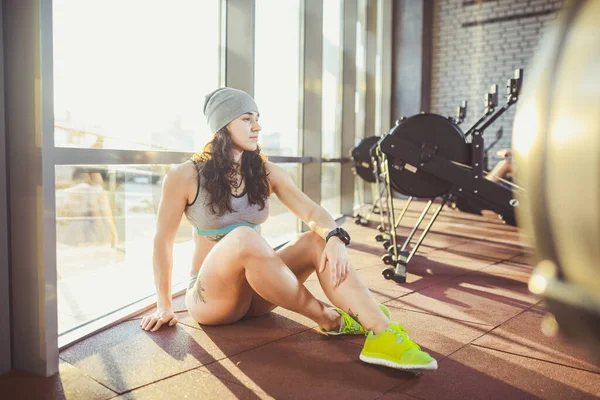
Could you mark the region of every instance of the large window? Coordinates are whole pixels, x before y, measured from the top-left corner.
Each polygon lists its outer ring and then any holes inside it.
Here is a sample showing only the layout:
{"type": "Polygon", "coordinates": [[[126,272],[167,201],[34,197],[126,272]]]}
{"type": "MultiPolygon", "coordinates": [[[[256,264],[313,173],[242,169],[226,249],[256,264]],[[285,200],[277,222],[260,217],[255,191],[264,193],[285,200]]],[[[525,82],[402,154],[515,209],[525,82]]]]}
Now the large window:
{"type": "Polygon", "coordinates": [[[300,156],[299,140],[300,74],[300,21],[301,15],[300,0],[256,0],[255,35],[255,56],[254,69],[255,98],[260,112],[260,123],[263,129],[261,134],[260,143],[265,153],[271,155],[300,156]]]}
{"type": "Polygon", "coordinates": [[[143,0],[107,1],[54,0],[54,76],[55,142],[56,146],[112,149],[196,151],[210,138],[202,112],[205,94],[217,88],[219,83],[220,19],[220,0],[180,0],[167,3],[143,0]]]}
{"type": "MultiPolygon", "coordinates": [[[[341,158],[342,88],[341,84],[342,78],[342,8],[343,0],[323,1],[323,55],[322,78],[322,121],[321,150],[323,158],[341,158]]],[[[340,194],[341,164],[323,163],[322,168],[321,191],[321,204],[330,214],[339,214],[341,209],[340,194]]]]}
{"type": "MultiPolygon", "coordinates": [[[[168,4],[143,0],[115,1],[53,0],[53,16],[55,147],[70,148],[68,155],[76,160],[80,148],[129,150],[127,160],[151,154],[140,150],[199,151],[210,138],[203,114],[204,95],[218,87],[220,82],[220,0],[180,0],[168,4]]],[[[56,215],[59,335],[155,293],[152,271],[152,246],[162,180],[171,165],[137,165],[127,164],[80,166],[56,159],[56,215]]],[[[184,282],[191,268],[192,228],[183,217],[174,248],[173,283],[184,282]]]]}

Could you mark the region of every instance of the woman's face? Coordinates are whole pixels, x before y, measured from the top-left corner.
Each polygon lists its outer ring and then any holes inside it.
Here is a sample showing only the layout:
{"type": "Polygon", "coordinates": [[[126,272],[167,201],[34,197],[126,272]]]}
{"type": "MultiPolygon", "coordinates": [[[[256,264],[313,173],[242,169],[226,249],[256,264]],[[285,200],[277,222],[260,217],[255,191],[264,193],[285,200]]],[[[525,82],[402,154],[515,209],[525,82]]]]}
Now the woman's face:
{"type": "Polygon", "coordinates": [[[258,122],[259,114],[252,112],[242,115],[231,122],[228,126],[234,148],[243,151],[256,151],[258,144],[258,138],[261,127],[258,122]]]}

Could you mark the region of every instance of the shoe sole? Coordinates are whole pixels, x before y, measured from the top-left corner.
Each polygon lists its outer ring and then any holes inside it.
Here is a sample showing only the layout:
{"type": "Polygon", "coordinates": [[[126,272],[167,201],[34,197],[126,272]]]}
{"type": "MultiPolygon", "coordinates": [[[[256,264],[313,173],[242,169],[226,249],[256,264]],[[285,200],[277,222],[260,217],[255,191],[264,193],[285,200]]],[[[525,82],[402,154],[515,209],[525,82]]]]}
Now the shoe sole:
{"type": "Polygon", "coordinates": [[[428,364],[414,365],[408,365],[395,363],[391,361],[383,359],[365,356],[361,354],[359,357],[362,361],[370,364],[379,365],[401,370],[418,372],[421,371],[432,371],[438,369],[438,365],[436,360],[434,360],[428,364]]]}

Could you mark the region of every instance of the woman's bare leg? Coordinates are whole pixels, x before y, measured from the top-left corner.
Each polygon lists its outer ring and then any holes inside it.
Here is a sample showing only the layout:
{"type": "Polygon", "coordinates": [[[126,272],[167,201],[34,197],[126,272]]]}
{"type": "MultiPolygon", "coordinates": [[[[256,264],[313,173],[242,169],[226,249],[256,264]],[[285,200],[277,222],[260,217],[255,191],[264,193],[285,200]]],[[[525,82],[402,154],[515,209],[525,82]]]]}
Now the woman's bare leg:
{"type": "MultiPolygon", "coordinates": [[[[315,271],[315,264],[318,260],[318,250],[314,246],[321,247],[314,241],[321,238],[313,232],[305,232],[300,235],[292,242],[278,250],[276,254],[280,257],[283,262],[294,274],[300,283],[304,283],[315,271]]],[[[266,314],[278,306],[264,299],[255,292],[253,296],[250,308],[246,315],[249,316],[258,316],[266,314]]]]}
{"type": "MultiPolygon", "coordinates": [[[[360,322],[365,328],[378,333],[389,325],[389,320],[381,310],[367,287],[362,281],[354,269],[351,266],[346,280],[334,291],[330,274],[330,268],[326,268],[322,273],[317,274],[320,284],[331,303],[347,312],[360,322]]],[[[283,248],[278,254],[281,259],[296,276],[299,282],[303,283],[312,273],[316,271],[326,242],[314,232],[303,233],[294,243],[283,248]]],[[[252,298],[252,303],[247,315],[261,315],[276,307],[256,293],[252,298]]]]}
{"type": "Polygon", "coordinates": [[[304,315],[326,329],[333,329],[339,322],[339,316],[336,312],[325,307],[299,282],[297,277],[284,263],[263,238],[250,228],[240,227],[231,232],[210,251],[201,268],[195,286],[186,294],[186,304],[191,315],[201,324],[213,325],[232,323],[246,315],[251,305],[254,292],[269,302],[304,315]]]}

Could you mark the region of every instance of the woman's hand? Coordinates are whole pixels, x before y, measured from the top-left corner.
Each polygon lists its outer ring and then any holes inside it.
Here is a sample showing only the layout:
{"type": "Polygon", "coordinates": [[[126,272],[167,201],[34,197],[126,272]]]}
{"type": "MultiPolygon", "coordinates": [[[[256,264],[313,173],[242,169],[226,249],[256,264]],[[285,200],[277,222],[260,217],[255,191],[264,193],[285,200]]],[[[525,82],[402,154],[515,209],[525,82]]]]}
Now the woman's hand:
{"type": "Polygon", "coordinates": [[[349,263],[345,244],[338,238],[334,236],[328,241],[322,254],[318,270],[318,273],[322,273],[328,265],[331,269],[331,277],[334,290],[346,279],[349,269],[349,263]]]}
{"type": "Polygon", "coordinates": [[[159,308],[156,312],[151,315],[145,316],[142,320],[140,324],[141,328],[146,331],[151,330],[151,332],[155,332],[163,325],[168,323],[168,326],[174,326],[178,323],[177,315],[170,309],[163,309],[159,308]]]}

